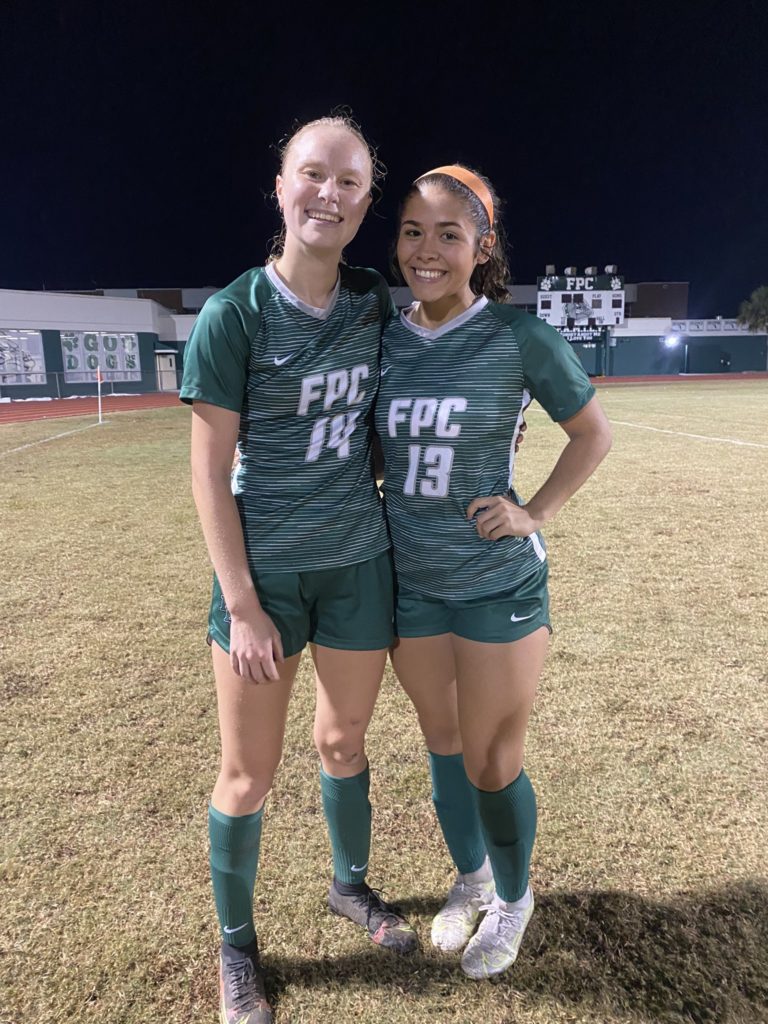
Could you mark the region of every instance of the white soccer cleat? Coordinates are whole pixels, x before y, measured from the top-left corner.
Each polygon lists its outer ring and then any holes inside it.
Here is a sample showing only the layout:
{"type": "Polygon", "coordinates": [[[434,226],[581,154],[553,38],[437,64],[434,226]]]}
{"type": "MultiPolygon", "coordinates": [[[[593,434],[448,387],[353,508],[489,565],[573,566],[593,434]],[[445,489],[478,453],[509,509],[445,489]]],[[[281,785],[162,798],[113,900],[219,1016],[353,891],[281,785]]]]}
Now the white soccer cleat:
{"type": "Polygon", "coordinates": [[[524,933],[533,912],[534,904],[532,891],[529,886],[525,893],[530,902],[522,909],[512,909],[495,895],[491,903],[480,907],[487,912],[476,933],[467,946],[462,957],[461,966],[465,974],[474,979],[483,979],[501,973],[513,964],[516,959],[524,933]]]}
{"type": "Polygon", "coordinates": [[[466,881],[466,876],[459,874],[455,883],[450,890],[445,903],[433,920],[431,930],[432,945],[445,952],[455,952],[464,948],[474,932],[482,907],[492,901],[495,893],[494,880],[472,882],[466,881]]]}

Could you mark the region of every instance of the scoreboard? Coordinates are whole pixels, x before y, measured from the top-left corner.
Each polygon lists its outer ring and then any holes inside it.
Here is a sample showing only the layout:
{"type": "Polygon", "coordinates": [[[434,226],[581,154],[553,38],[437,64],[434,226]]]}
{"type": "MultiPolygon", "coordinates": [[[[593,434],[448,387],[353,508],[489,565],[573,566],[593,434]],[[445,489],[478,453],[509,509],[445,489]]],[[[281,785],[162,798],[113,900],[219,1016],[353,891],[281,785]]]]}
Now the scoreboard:
{"type": "Polygon", "coordinates": [[[625,319],[625,295],[624,278],[616,274],[569,274],[560,275],[552,274],[537,278],[537,316],[556,328],[569,341],[590,341],[604,338],[605,328],[621,325],[625,319]]]}

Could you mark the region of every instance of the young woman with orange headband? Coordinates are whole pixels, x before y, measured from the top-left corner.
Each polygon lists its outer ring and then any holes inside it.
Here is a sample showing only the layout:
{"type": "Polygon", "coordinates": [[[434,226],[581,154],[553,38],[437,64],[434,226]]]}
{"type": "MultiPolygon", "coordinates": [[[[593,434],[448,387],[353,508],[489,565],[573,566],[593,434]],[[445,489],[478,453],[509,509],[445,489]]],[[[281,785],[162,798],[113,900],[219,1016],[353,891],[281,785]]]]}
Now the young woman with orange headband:
{"type": "Polygon", "coordinates": [[[587,376],[568,344],[552,327],[508,304],[508,273],[496,198],[488,181],[467,168],[453,164],[437,168],[415,180],[401,208],[396,254],[399,270],[417,301],[385,328],[376,422],[385,457],[385,505],[394,548],[397,580],[395,672],[415,705],[428,748],[436,812],[459,875],[432,927],[432,943],[445,950],[463,950],[462,969],[474,979],[497,974],[513,964],[534,905],[528,877],[536,826],[536,799],[523,765],[524,736],[550,634],[545,546],[539,532],[592,473],[610,448],[610,429],[587,376]],[[567,442],[549,477],[526,504],[513,490],[514,457],[525,405],[535,397],[566,434],[567,442]],[[486,915],[473,935],[482,910],[486,915]]]}

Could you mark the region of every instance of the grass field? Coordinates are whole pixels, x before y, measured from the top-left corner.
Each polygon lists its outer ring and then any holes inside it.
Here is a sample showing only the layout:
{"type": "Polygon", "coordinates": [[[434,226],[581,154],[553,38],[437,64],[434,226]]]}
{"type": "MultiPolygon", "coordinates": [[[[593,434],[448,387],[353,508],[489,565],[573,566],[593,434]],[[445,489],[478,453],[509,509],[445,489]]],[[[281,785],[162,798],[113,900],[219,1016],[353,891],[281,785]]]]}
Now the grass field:
{"type": "MultiPolygon", "coordinates": [[[[304,662],[293,701],[282,768],[268,805],[256,904],[277,1024],[469,1022],[543,1024],[566,1022],[756,1022],[768,1020],[768,904],[766,811],[768,579],[768,382],[610,388],[600,394],[615,429],[614,449],[595,477],[546,530],[552,566],[553,642],[531,725],[526,766],[540,798],[540,828],[531,875],[538,906],[514,970],[494,984],[464,979],[455,958],[435,954],[428,945],[429,922],[452,875],[431,808],[424,752],[410,705],[388,674],[370,733],[374,842],[371,881],[407,909],[422,938],[425,952],[407,961],[393,959],[323,908],[330,866],[311,740],[313,697],[310,669],[304,662]]],[[[13,451],[88,421],[7,425],[0,429],[1,594],[2,869],[0,875],[0,1020],[3,1024],[213,1024],[216,1018],[216,931],[206,863],[205,807],[217,770],[217,726],[204,629],[210,573],[189,494],[187,409],[115,415],[106,425],[13,451]]],[[[534,410],[517,472],[520,491],[529,495],[551,466],[563,434],[534,410]]]]}

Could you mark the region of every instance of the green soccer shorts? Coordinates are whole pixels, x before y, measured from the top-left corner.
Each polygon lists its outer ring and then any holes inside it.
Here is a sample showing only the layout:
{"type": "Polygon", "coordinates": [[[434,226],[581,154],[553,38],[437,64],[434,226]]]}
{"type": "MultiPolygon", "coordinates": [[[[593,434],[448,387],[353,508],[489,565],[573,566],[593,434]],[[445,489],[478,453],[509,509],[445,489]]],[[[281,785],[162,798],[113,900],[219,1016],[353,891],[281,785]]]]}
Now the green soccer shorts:
{"type": "Polygon", "coordinates": [[[395,623],[396,635],[403,638],[425,637],[449,633],[478,642],[491,643],[509,643],[520,639],[544,626],[552,633],[549,617],[548,568],[546,560],[535,572],[513,588],[500,593],[463,600],[445,600],[422,594],[408,589],[398,588],[396,600],[395,623]]]}
{"type": "MultiPolygon", "coordinates": [[[[387,551],[371,559],[349,566],[302,572],[251,572],[261,606],[274,622],[280,634],[285,658],[298,653],[310,642],[330,648],[355,651],[384,649],[391,645],[393,637],[394,584],[391,552],[387,551]]],[[[208,625],[209,638],[229,653],[229,628],[231,619],[217,579],[215,575],[208,625]]]]}

